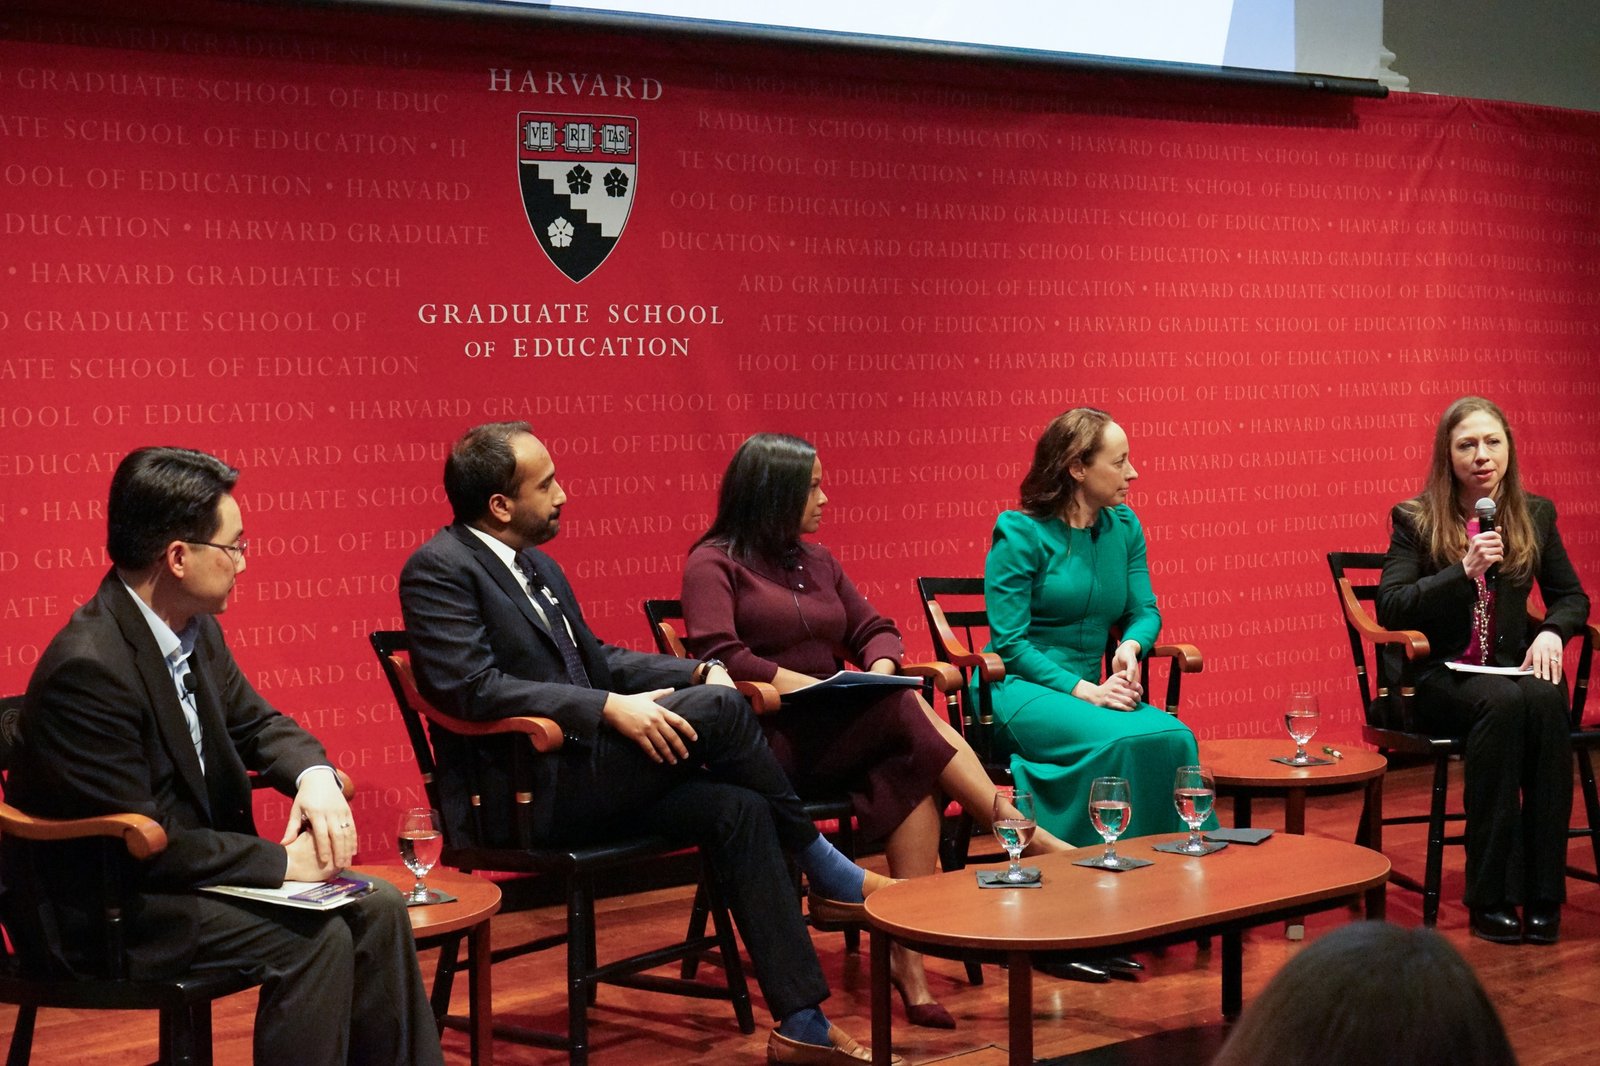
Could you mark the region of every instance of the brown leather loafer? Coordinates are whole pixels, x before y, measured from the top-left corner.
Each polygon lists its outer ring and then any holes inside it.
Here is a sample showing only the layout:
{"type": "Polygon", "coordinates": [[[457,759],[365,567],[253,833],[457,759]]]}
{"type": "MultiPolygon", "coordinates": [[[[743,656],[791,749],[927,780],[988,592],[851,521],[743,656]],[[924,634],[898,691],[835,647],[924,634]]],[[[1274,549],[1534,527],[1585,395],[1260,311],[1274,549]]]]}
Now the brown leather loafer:
{"type": "MultiPolygon", "coordinates": [[[[783,1036],[775,1030],[770,1033],[767,1048],[768,1064],[791,1064],[795,1066],[842,1066],[871,1061],[872,1057],[870,1049],[856,1041],[836,1026],[830,1026],[828,1034],[830,1046],[803,1043],[783,1036]]],[[[902,1066],[904,1060],[901,1056],[891,1055],[891,1064],[902,1066]]]]}
{"type": "MultiPolygon", "coordinates": [[[[813,890],[808,895],[809,915],[815,928],[826,929],[865,924],[865,904],[844,902],[823,896],[813,890]]],[[[891,878],[867,869],[863,884],[863,896],[869,896],[878,889],[896,882],[891,878]]]]}

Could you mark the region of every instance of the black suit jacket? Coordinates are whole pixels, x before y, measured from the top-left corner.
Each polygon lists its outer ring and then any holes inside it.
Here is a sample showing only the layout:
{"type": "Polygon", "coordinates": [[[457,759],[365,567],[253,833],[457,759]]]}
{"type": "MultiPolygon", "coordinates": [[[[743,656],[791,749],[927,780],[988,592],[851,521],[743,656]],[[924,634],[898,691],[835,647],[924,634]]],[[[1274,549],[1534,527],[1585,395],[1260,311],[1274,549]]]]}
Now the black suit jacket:
{"type": "MultiPolygon", "coordinates": [[[[117,873],[124,885],[130,975],[141,976],[178,972],[186,967],[196,945],[197,915],[193,892],[199,886],[224,883],[266,886],[281,885],[287,862],[285,848],[256,834],[247,771],[259,772],[271,786],[291,795],[300,772],[329,761],[322,746],[291,719],[272,708],[242,676],[214,618],[202,616],[191,664],[204,739],[207,769],[202,773],[168,666],[138,606],[114,570],[50,643],[29,683],[20,719],[20,739],[6,783],[7,800],[28,814],[70,819],[128,810],[155,818],[167,833],[168,847],[145,864],[119,858],[117,873]]],[[[7,839],[4,856],[7,905],[13,928],[38,935],[23,951],[36,963],[83,972],[97,968],[100,948],[97,844],[35,846],[7,839]]]]}
{"type": "Polygon", "coordinates": [[[562,760],[591,758],[608,692],[631,693],[691,684],[696,664],[669,656],[636,652],[601,642],[587,626],[569,583],[552,558],[533,548],[526,553],[565,611],[592,687],[569,684],[559,650],[508,567],[468,528],[459,524],[443,528],[411,556],[402,571],[399,594],[419,690],[438,709],[453,716],[479,721],[526,715],[546,716],[559,722],[566,740],[558,752],[526,759],[528,780],[515,780],[513,768],[522,740],[503,737],[467,741],[441,730],[432,730],[443,813],[453,842],[505,847],[513,842],[511,804],[513,791],[532,791],[534,836],[547,835],[553,822],[554,791],[562,760]],[[468,797],[475,789],[481,798],[482,833],[473,823],[468,797]]]}
{"type": "MultiPolygon", "coordinates": [[[[1416,670],[1419,676],[1463,655],[1470,637],[1476,588],[1459,561],[1439,569],[1406,509],[1396,505],[1391,515],[1392,535],[1381,578],[1377,603],[1378,622],[1386,628],[1420,630],[1429,638],[1430,658],[1416,670]]],[[[1546,607],[1546,618],[1539,628],[1554,631],[1564,644],[1581,630],[1588,617],[1590,604],[1562,543],[1556,524],[1556,510],[1549,499],[1528,495],[1530,518],[1540,550],[1537,578],[1546,607]]],[[[1533,638],[1528,631],[1527,606],[1532,587],[1532,577],[1515,581],[1500,577],[1496,588],[1494,665],[1519,667],[1533,638]]],[[[1385,670],[1386,679],[1398,673],[1397,662],[1385,670]]]]}

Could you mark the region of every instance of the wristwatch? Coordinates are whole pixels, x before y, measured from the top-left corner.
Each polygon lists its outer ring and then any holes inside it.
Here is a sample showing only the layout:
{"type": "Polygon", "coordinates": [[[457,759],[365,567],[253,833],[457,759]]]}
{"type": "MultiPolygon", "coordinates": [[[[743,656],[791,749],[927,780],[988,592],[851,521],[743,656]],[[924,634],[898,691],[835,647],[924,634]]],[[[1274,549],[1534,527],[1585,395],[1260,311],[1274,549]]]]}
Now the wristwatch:
{"type": "Polygon", "coordinates": [[[712,669],[720,667],[726,670],[725,664],[719,659],[713,658],[701,661],[696,670],[694,678],[696,684],[705,684],[712,669]]]}

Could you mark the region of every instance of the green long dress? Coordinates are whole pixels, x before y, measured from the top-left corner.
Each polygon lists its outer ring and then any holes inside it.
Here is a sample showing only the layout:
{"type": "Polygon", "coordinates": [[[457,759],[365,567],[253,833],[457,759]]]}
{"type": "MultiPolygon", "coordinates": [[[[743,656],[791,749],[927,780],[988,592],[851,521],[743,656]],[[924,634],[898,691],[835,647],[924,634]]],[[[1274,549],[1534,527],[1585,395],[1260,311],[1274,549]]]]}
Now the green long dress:
{"type": "Polygon", "coordinates": [[[1015,510],[999,514],[985,568],[986,603],[991,630],[989,649],[1002,658],[1007,674],[993,692],[994,743],[998,752],[1009,754],[1017,786],[1034,792],[1038,823],[1076,846],[1100,842],[1088,816],[1089,787],[1095,776],[1118,776],[1129,780],[1133,819],[1124,837],[1183,830],[1172,799],[1175,769],[1199,762],[1194,734],[1177,718],[1147,703],[1130,712],[1098,707],[1069,694],[1080,678],[1099,684],[1108,635],[1114,626],[1147,653],[1157,640],[1161,621],[1150,579],[1142,527],[1126,505],[1103,509],[1093,530],[1073,528],[1060,518],[1039,519],[1015,510]]]}

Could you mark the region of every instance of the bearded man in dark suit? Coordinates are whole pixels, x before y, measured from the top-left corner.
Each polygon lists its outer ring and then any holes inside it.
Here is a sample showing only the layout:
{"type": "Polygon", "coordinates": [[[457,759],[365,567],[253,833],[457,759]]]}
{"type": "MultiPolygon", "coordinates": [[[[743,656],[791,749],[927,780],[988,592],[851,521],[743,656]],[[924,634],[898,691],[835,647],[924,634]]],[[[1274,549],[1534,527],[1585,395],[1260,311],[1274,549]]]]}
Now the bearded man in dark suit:
{"type": "MultiPolygon", "coordinates": [[[[242,514],[231,492],[239,473],[211,455],[178,448],[144,448],[125,457],[113,477],[107,512],[111,571],[45,651],[26,691],[6,790],[11,804],[37,817],[76,818],[126,811],[148,815],[163,826],[169,845],[146,863],[127,860],[122,870],[130,977],[157,977],[193,969],[258,967],[263,976],[254,1034],[254,1060],[260,1064],[306,1063],[441,1064],[442,1058],[403,901],[390,884],[333,911],[317,912],[199,892],[209,885],[277,887],[287,880],[328,881],[353,859],[357,838],[350,809],[322,745],[290,718],[273,709],[243,677],[216,623],[245,564],[242,514]],[[294,799],[285,831],[277,841],[258,836],[253,818],[249,770],[294,799]]],[[[26,960],[49,973],[86,973],[101,956],[99,911],[81,887],[98,873],[93,850],[5,840],[6,904],[26,960]]]]}
{"type": "Polygon", "coordinates": [[[522,421],[476,426],[457,441],[445,465],[444,486],[456,518],[414,553],[401,572],[400,597],[419,689],[441,712],[478,721],[533,714],[556,719],[566,738],[560,750],[532,758],[531,781],[512,780],[512,737],[469,740],[434,730],[443,813],[457,839],[473,839],[465,766],[474,759],[483,785],[480,811],[487,845],[506,846],[513,838],[513,795],[532,792],[532,834],[541,843],[587,842],[646,831],[703,847],[748,949],[759,985],[779,1025],[768,1040],[769,1061],[821,1065],[869,1060],[869,1051],[827,1021],[819,1006],[829,991],[790,886],[784,852],[792,854],[813,884],[813,910],[847,915],[887,879],[856,867],[818,834],[768,747],[759,725],[719,662],[700,663],[603,644],[588,627],[560,566],[536,547],[555,537],[565,501],[549,451],[522,421]]]}

